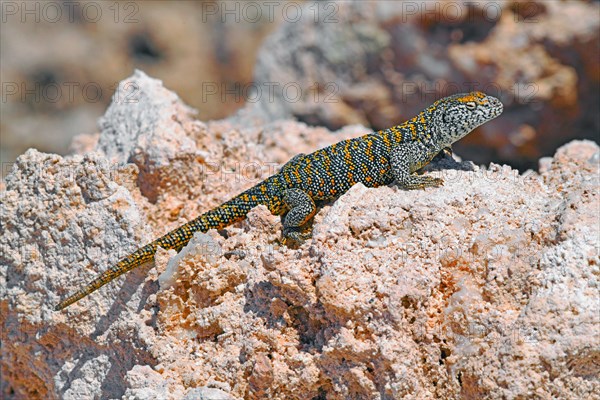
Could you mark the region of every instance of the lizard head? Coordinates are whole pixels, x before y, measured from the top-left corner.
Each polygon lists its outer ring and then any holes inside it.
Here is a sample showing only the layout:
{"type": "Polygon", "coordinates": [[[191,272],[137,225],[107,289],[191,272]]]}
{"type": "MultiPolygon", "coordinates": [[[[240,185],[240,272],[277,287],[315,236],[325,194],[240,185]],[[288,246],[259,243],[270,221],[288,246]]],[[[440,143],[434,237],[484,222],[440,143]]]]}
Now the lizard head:
{"type": "Polygon", "coordinates": [[[485,94],[481,92],[471,92],[453,95],[439,100],[432,106],[435,110],[437,122],[441,128],[440,132],[445,145],[450,145],[465,136],[477,127],[499,116],[503,110],[503,105],[497,98],[485,94]]]}

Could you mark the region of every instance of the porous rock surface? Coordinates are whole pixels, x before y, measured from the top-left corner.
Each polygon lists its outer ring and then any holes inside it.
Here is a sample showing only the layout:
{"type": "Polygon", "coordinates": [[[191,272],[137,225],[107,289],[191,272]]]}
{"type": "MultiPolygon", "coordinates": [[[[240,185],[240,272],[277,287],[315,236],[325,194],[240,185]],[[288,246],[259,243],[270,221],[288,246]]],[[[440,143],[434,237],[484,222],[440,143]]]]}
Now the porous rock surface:
{"type": "Polygon", "coordinates": [[[174,258],[175,252],[159,250],[154,264],[139,268],[60,313],[52,310],[57,302],[136,247],[168,231],[260,181],[297,152],[309,152],[342,139],[367,133],[363,127],[348,127],[336,133],[287,120],[259,127],[242,127],[228,120],[203,123],[159,82],[138,71],[128,81],[139,85],[139,103],[113,103],[104,118],[94,152],[64,157],[30,150],[20,157],[7,178],[2,200],[0,308],[2,327],[2,393],[5,398],[244,399],[363,399],[592,398],[600,394],[598,281],[599,275],[599,147],[590,141],[573,141],[540,162],[540,172],[521,174],[507,166],[478,167],[468,162],[443,161],[430,167],[428,172],[446,178],[444,187],[406,192],[395,187],[367,188],[359,184],[316,215],[312,239],[296,250],[280,246],[280,221],[263,207],[254,208],[246,220],[222,231],[199,234],[174,258]]]}

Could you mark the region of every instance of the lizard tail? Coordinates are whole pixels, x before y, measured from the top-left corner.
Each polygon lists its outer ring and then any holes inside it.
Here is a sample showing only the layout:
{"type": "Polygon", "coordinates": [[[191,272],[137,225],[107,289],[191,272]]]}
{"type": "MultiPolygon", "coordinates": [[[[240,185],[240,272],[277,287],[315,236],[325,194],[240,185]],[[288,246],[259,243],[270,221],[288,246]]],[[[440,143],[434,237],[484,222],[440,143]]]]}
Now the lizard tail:
{"type": "Polygon", "coordinates": [[[269,181],[264,181],[217,207],[205,213],[148,244],[138,249],[121,260],[112,267],[96,276],[90,283],[80,290],[69,296],[55,307],[56,312],[61,310],[83,298],[123,274],[145,263],[153,260],[158,247],[180,251],[190,240],[196,232],[205,232],[211,229],[221,229],[245,218],[252,208],[260,204],[271,205],[273,195],[269,196],[269,181]]]}

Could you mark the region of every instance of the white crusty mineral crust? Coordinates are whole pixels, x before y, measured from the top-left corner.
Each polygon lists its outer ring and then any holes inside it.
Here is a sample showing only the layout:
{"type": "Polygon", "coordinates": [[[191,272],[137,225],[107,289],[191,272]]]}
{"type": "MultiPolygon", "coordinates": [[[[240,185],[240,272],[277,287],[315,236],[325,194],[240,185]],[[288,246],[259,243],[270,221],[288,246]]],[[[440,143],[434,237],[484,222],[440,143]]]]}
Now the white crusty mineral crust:
{"type": "MultiPolygon", "coordinates": [[[[157,398],[308,399],[316,397],[331,399],[595,398],[600,393],[598,296],[599,256],[599,148],[594,142],[572,141],[543,162],[541,173],[520,174],[507,166],[474,167],[469,163],[444,163],[445,169],[426,172],[445,177],[445,187],[406,192],[393,186],[371,189],[358,185],[316,214],[313,238],[296,251],[279,245],[281,223],[263,207],[256,207],[243,223],[201,235],[208,248],[185,252],[173,266],[170,285],[160,290],[157,280],[174,252],[158,251],[155,265],[142,267],[61,312],[51,311],[59,298],[80,287],[128,251],[164,233],[262,180],[270,168],[283,163],[297,152],[307,152],[367,131],[352,127],[336,133],[287,120],[258,128],[240,127],[229,121],[190,123],[178,133],[189,138],[154,145],[150,138],[176,128],[164,120],[130,140],[142,159],[164,159],[176,153],[180,165],[152,164],[147,171],[163,171],[156,175],[136,173],[145,166],[110,165],[102,153],[64,157],[29,151],[20,158],[7,178],[2,200],[0,319],[2,323],[2,393],[5,398],[109,398],[146,399],[157,398]],[[152,192],[141,189],[152,175],[152,192]],[[196,174],[199,166],[216,168],[196,174]],[[260,166],[251,174],[246,165],[260,166]],[[202,136],[192,126],[203,126],[202,136]]],[[[171,124],[189,118],[185,108],[157,100],[159,115],[172,114],[171,124]]],[[[140,90],[153,94],[158,81],[145,77],[140,90]]],[[[113,148],[110,159],[125,162],[127,152],[113,148]]],[[[126,109],[115,115],[126,119],[126,109]]]]}

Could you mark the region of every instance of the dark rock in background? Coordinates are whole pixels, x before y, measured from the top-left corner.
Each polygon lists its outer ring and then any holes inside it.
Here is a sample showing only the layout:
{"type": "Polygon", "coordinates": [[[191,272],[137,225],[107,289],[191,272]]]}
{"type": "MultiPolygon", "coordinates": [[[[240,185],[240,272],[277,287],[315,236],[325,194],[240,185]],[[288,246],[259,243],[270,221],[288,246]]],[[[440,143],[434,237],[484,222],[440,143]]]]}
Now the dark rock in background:
{"type": "Polygon", "coordinates": [[[557,147],[575,138],[597,139],[599,130],[600,11],[597,3],[575,2],[471,2],[433,2],[395,2],[334,2],[336,22],[327,22],[328,2],[321,9],[322,19],[317,22],[308,18],[296,24],[284,24],[268,38],[259,55],[255,75],[255,84],[264,86],[267,82],[294,83],[302,89],[302,97],[298,100],[284,94],[272,102],[264,96],[257,108],[272,119],[294,116],[307,123],[335,129],[351,123],[359,123],[377,129],[383,129],[409,118],[440,97],[462,91],[481,90],[500,97],[506,107],[502,117],[482,127],[456,145],[456,152],[477,163],[506,162],[520,169],[535,168],[539,157],[553,154],[557,147]]]}
{"type": "MultiPolygon", "coordinates": [[[[597,2],[576,1],[430,2],[332,2],[311,3],[283,2],[271,7],[262,3],[261,18],[255,18],[255,10],[246,3],[180,2],[125,2],[117,10],[107,2],[99,21],[80,18],[70,23],[66,17],[55,23],[43,19],[38,24],[11,14],[3,26],[2,45],[3,100],[2,105],[2,162],[12,161],[29,146],[64,155],[74,134],[95,132],[97,118],[103,114],[118,82],[138,68],[161,80],[198,111],[201,120],[224,118],[246,105],[232,120],[253,126],[276,119],[294,118],[312,125],[323,125],[333,130],[355,122],[376,130],[387,127],[409,118],[436,99],[455,92],[479,89],[499,96],[506,105],[504,116],[489,123],[456,145],[455,152],[477,163],[502,162],[523,170],[536,167],[536,159],[553,154],[557,147],[575,138],[596,140],[600,129],[600,9],[597,2]],[[54,99],[54,89],[60,89],[62,96],[54,99]]],[[[79,2],[74,12],[77,17],[89,2],[79,2]]]]}

